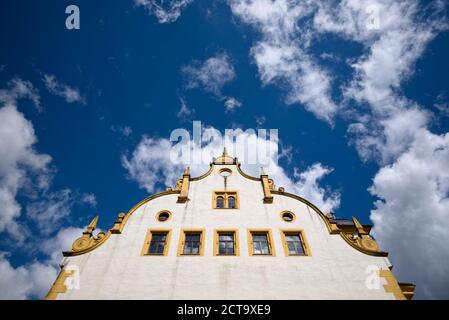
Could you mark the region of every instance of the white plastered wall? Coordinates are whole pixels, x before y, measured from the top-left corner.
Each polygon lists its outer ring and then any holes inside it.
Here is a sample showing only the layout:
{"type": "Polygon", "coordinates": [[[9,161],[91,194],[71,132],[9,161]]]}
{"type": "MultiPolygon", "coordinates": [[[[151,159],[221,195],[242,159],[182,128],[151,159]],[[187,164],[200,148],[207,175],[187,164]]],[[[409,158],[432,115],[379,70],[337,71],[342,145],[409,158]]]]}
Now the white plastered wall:
{"type": "Polygon", "coordinates": [[[386,258],[371,256],[360,252],[350,246],[338,235],[330,235],[323,220],[314,210],[298,200],[275,194],[273,204],[264,204],[261,183],[241,176],[234,165],[215,165],[213,173],[201,180],[190,182],[189,199],[186,203],[177,203],[177,194],[162,196],[145,203],[130,216],[121,234],[114,234],[103,244],[91,252],[78,256],[64,258],[63,265],[76,265],[80,271],[80,287],[58,295],[58,299],[394,299],[393,294],[384,291],[385,280],[381,277],[378,289],[368,289],[366,283],[368,275],[367,268],[374,266],[387,270],[390,264],[386,258]],[[237,228],[239,233],[240,257],[221,257],[213,256],[214,229],[237,228]],[[182,228],[196,228],[205,229],[204,256],[176,256],[182,228]],[[304,231],[311,253],[310,257],[287,257],[284,253],[280,233],[280,229],[300,229],[304,231]],[[167,256],[140,256],[147,230],[152,229],[170,229],[172,233],[167,256]],[[258,257],[249,255],[248,248],[247,229],[271,229],[275,256],[258,257]],[[222,168],[232,169],[232,175],[227,178],[227,189],[239,191],[240,208],[235,210],[222,210],[212,209],[212,191],[224,191],[224,179],[217,172],[222,168]],[[296,216],[296,221],[289,223],[283,221],[279,216],[282,210],[291,210],[296,216]],[[172,211],[172,218],[165,222],[158,222],[154,215],[161,210],[172,211]]]}

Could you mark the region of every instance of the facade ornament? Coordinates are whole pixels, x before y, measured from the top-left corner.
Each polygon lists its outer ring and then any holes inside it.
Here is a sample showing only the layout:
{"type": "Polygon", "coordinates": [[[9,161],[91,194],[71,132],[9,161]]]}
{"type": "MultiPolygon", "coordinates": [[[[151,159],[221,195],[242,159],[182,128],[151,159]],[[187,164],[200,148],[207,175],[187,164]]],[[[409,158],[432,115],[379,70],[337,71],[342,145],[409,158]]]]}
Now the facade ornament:
{"type": "Polygon", "coordinates": [[[124,219],[126,215],[125,213],[119,213],[118,216],[117,220],[114,223],[113,229],[112,227],[110,230],[110,232],[114,234],[120,234],[122,231],[124,224],[124,219]]]}
{"type": "Polygon", "coordinates": [[[188,199],[188,195],[190,179],[190,169],[191,168],[187,167],[183,175],[183,176],[180,188],[180,194],[178,197],[178,203],[185,203],[188,199]]]}
{"type": "Polygon", "coordinates": [[[99,216],[95,216],[87,227],[85,231],[83,232],[82,236],[73,242],[71,251],[63,254],[68,256],[87,251],[89,251],[97,246],[107,239],[107,234],[104,232],[100,232],[94,237],[93,232],[96,228],[98,222],[99,216]]]}
{"type": "Polygon", "coordinates": [[[372,252],[379,252],[379,248],[376,241],[369,235],[369,231],[367,231],[359,221],[353,216],[352,219],[355,228],[352,228],[352,230],[342,230],[341,234],[344,239],[350,244],[359,248],[363,251],[372,252]]]}
{"type": "Polygon", "coordinates": [[[271,179],[271,187],[267,173],[266,175],[262,166],[261,168],[261,173],[260,177],[262,184],[264,195],[264,200],[263,198],[264,203],[272,203],[273,201],[273,197],[271,193],[271,192],[273,189],[273,182],[271,179]]]}

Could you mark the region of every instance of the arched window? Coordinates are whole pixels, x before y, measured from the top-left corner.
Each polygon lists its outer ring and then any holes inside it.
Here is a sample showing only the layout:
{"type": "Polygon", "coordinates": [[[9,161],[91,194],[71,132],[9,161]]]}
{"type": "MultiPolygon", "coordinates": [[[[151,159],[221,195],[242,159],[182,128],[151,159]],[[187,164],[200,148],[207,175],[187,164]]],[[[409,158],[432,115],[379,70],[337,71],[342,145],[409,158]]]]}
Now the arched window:
{"type": "Polygon", "coordinates": [[[216,199],[216,207],[219,208],[224,208],[224,197],[222,196],[218,196],[216,199]]]}
{"type": "Polygon", "coordinates": [[[229,196],[228,199],[228,208],[231,208],[232,209],[236,207],[236,203],[235,198],[234,196],[229,196]]]}

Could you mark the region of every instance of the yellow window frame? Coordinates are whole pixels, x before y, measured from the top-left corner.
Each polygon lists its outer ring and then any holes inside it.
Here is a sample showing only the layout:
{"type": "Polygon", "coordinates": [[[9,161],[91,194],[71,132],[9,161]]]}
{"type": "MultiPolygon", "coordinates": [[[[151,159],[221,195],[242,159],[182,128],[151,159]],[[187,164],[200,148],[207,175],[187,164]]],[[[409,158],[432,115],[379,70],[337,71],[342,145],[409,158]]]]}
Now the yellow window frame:
{"type": "Polygon", "coordinates": [[[299,257],[312,256],[311,252],[305,233],[303,229],[281,229],[280,232],[283,246],[284,250],[285,256],[292,257],[299,257]],[[289,252],[287,243],[286,239],[286,235],[299,235],[304,251],[305,255],[291,255],[289,252]]]}
{"type": "Polygon", "coordinates": [[[240,249],[239,240],[238,229],[215,229],[214,232],[214,248],[213,252],[214,256],[227,257],[232,257],[239,256],[240,254],[240,249]],[[219,235],[222,234],[233,234],[234,240],[234,255],[220,255],[219,252],[219,235]]]}
{"type": "Polygon", "coordinates": [[[204,256],[205,238],[205,229],[193,228],[189,228],[187,229],[182,229],[180,232],[180,237],[178,247],[177,256],[193,256],[191,257],[198,256],[204,256]],[[184,248],[186,236],[186,234],[196,234],[199,233],[200,235],[200,246],[199,253],[198,255],[188,254],[184,254],[184,248]]]}
{"type": "Polygon", "coordinates": [[[167,256],[172,232],[171,229],[157,229],[151,228],[153,229],[148,229],[146,235],[144,243],[141,252],[141,256],[167,256]],[[163,254],[154,254],[148,253],[152,238],[153,234],[159,234],[162,233],[166,233],[166,237],[163,254]]]}
{"type": "Polygon", "coordinates": [[[250,256],[264,257],[265,256],[274,256],[276,255],[272,233],[271,229],[248,229],[247,231],[248,243],[248,252],[250,256]],[[270,254],[254,254],[254,248],[253,235],[259,235],[262,234],[267,235],[268,245],[270,252],[270,254]]]}

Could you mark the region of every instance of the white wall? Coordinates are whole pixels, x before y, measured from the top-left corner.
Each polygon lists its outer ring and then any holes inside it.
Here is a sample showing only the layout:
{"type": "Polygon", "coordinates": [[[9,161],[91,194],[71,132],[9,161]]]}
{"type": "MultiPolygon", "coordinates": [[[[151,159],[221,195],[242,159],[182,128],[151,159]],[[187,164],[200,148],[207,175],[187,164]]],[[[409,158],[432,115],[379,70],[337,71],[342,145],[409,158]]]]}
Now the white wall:
{"type": "Polygon", "coordinates": [[[386,270],[390,264],[386,258],[366,255],[349,246],[339,235],[330,235],[323,221],[315,211],[300,201],[281,195],[274,195],[273,204],[264,204],[261,183],[241,176],[233,165],[215,165],[214,172],[205,179],[190,182],[189,201],[184,204],[177,204],[177,195],[162,196],[144,204],[131,215],[122,233],[111,237],[98,248],[84,255],[66,258],[62,263],[79,265],[80,271],[80,289],[69,290],[64,294],[59,294],[58,299],[394,299],[393,294],[385,292],[382,287],[386,280],[382,279],[378,290],[368,290],[365,284],[367,267],[374,265],[386,270]],[[213,257],[213,231],[220,228],[235,228],[239,229],[240,257],[213,257]],[[258,257],[248,255],[247,228],[272,228],[276,256],[258,257]],[[180,228],[204,228],[206,232],[204,256],[177,256],[180,228]],[[240,210],[212,210],[212,190],[224,190],[223,178],[218,175],[218,169],[229,167],[234,172],[228,179],[228,190],[239,190],[240,210]],[[146,233],[149,228],[165,228],[173,230],[167,256],[140,256],[146,233]],[[279,229],[303,229],[309,244],[312,257],[285,257],[279,229]],[[281,220],[279,213],[284,210],[290,210],[296,214],[296,220],[290,224],[281,220]],[[172,218],[166,222],[157,221],[154,214],[163,209],[173,212],[172,218]]]}

